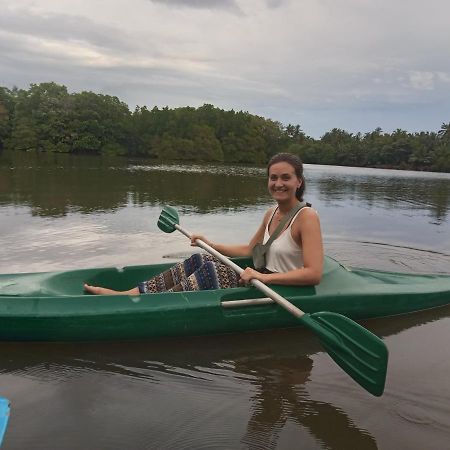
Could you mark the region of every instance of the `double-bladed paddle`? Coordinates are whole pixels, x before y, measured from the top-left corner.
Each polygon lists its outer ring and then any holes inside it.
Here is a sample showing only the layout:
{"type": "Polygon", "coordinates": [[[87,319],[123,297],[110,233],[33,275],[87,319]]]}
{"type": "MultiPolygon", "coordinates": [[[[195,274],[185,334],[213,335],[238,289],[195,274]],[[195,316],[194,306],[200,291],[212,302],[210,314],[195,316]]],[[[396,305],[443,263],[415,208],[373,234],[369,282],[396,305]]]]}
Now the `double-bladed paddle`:
{"type": "MultiPolygon", "coordinates": [[[[387,369],[388,351],[386,346],[381,339],[363,327],[347,317],[333,312],[327,312],[305,313],[259,280],[252,279],[251,284],[295,316],[305,326],[315,333],[328,353],[339,366],[367,391],[376,396],[381,396],[384,390],[387,369]]],[[[190,234],[179,225],[179,218],[177,210],[169,206],[164,206],[158,221],[158,226],[162,231],[169,233],[178,230],[190,239],[190,234]]],[[[201,240],[197,239],[196,244],[233,269],[239,274],[243,272],[242,268],[201,240]]]]}
{"type": "Polygon", "coordinates": [[[1,397],[0,398],[0,447],[1,447],[4,435],[5,434],[9,418],[10,408],[10,403],[8,399],[1,397]]]}

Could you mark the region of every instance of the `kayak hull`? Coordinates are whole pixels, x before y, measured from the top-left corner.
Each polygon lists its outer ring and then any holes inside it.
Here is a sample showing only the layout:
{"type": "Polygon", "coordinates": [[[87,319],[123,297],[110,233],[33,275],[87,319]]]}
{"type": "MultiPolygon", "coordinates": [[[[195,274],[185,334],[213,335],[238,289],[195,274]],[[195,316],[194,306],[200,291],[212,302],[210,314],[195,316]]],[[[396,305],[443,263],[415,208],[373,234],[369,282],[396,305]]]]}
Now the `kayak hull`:
{"type": "MultiPolygon", "coordinates": [[[[83,283],[106,286],[113,289],[126,290],[168,268],[170,264],[127,267],[122,269],[112,268],[89,269],[59,272],[0,275],[0,340],[19,341],[74,341],[129,340],[176,336],[216,334],[298,326],[300,321],[276,304],[268,303],[242,307],[233,307],[239,300],[262,298],[262,294],[253,287],[203,291],[153,294],[131,296],[127,295],[99,296],[90,295],[83,292],[83,283]]],[[[316,287],[270,286],[305,312],[332,311],[356,320],[409,313],[450,304],[450,275],[406,274],[345,267],[327,256],[322,282],[316,287]]],[[[243,267],[250,264],[249,260],[237,257],[236,262],[243,267]]]]}

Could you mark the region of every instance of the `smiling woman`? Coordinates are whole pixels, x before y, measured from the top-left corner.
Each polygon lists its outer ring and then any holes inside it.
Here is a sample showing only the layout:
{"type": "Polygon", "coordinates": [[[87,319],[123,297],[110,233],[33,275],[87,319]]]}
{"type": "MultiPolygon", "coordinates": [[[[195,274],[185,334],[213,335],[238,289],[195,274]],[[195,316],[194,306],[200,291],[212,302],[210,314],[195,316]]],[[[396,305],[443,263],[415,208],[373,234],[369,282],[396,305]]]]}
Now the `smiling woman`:
{"type": "Polygon", "coordinates": [[[274,156],[270,161],[268,167],[268,187],[273,196],[278,192],[287,192],[291,189],[295,188],[295,196],[299,201],[303,201],[303,194],[305,190],[305,181],[303,173],[303,166],[297,157],[286,153],[282,153],[274,156]],[[281,164],[281,167],[273,166],[277,164],[281,164]]]}
{"type": "MultiPolygon", "coordinates": [[[[248,244],[238,245],[215,244],[200,235],[194,234],[191,238],[191,245],[195,246],[198,238],[219,252],[229,257],[250,256],[257,245],[266,244],[265,266],[257,269],[248,266],[238,279],[234,271],[210,255],[196,254],[184,261],[176,264],[170,269],[122,293],[130,295],[149,293],[198,290],[236,287],[240,284],[246,284],[255,279],[267,284],[296,285],[316,285],[321,281],[324,261],[321,229],[317,213],[307,204],[301,204],[305,185],[302,162],[296,155],[281,153],[272,157],[268,164],[268,191],[277,204],[267,211],[258,229],[248,244]],[[283,224],[282,229],[278,229],[279,223],[289,215],[293,215],[283,224]],[[269,245],[268,242],[274,233],[280,234],[269,245]]],[[[115,295],[117,291],[110,289],[86,284],[84,288],[88,293],[100,295],[115,295]]]]}
{"type": "MultiPolygon", "coordinates": [[[[263,282],[282,284],[318,284],[322,276],[323,258],[322,239],[319,220],[316,212],[308,206],[300,209],[284,227],[281,234],[267,250],[266,269],[272,273],[263,282]]],[[[277,207],[266,213],[264,238],[263,242],[267,242],[276,229],[279,223],[302,201],[305,188],[305,181],[303,173],[303,166],[298,157],[284,152],[273,157],[268,164],[268,188],[273,198],[277,203],[277,207]]]]}

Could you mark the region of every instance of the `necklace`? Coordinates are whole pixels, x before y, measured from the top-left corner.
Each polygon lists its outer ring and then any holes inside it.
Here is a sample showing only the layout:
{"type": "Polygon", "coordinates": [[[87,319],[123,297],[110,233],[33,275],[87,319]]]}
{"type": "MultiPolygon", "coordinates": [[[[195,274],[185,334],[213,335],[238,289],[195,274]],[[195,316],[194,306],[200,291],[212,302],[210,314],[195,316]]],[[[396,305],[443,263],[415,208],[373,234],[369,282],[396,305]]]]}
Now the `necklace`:
{"type": "Polygon", "coordinates": [[[281,222],[281,221],[285,216],[287,214],[292,210],[290,210],[284,213],[281,213],[280,210],[279,206],[278,206],[276,211],[273,217],[274,221],[275,219],[277,223],[281,222]]]}
{"type": "Polygon", "coordinates": [[[280,212],[278,209],[275,216],[275,220],[278,222],[282,222],[281,221],[285,215],[285,214],[280,213],[280,212]]]}

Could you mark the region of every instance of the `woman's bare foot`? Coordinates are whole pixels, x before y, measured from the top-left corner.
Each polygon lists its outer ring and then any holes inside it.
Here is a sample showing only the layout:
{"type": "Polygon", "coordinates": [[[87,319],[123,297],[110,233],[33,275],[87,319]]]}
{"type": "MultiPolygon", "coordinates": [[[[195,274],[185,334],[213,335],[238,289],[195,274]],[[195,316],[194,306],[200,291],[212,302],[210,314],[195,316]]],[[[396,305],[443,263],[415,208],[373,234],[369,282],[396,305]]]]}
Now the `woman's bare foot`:
{"type": "Polygon", "coordinates": [[[84,286],[84,290],[89,293],[97,295],[139,295],[140,293],[138,287],[134,288],[127,291],[118,291],[106,288],[94,286],[89,285],[85,283],[84,286]]]}

